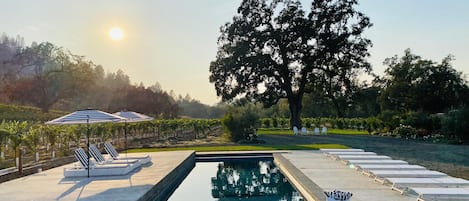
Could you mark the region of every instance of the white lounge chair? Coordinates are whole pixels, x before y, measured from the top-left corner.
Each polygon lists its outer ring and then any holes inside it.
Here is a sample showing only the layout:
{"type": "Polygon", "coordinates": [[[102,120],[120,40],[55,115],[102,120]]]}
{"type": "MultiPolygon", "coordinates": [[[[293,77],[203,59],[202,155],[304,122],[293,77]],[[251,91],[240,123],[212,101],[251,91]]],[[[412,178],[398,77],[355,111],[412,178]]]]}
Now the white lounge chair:
{"type": "Polygon", "coordinates": [[[320,135],[320,132],[319,128],[315,127],[317,128],[314,128],[314,135],[320,135]]]}
{"type": "Polygon", "coordinates": [[[302,127],[301,130],[301,134],[303,135],[307,135],[308,133],[306,127],[302,127]]]}
{"type": "Polygon", "coordinates": [[[144,155],[125,157],[121,157],[117,151],[113,146],[111,143],[107,142],[104,143],[104,148],[107,153],[115,160],[129,160],[127,159],[134,160],[138,160],[140,164],[145,164],[150,162],[151,161],[151,157],[148,155],[144,155]]]}
{"type": "Polygon", "coordinates": [[[416,193],[418,194],[418,196],[417,201],[423,201],[436,200],[440,201],[445,200],[449,200],[453,201],[458,200],[469,200],[469,188],[409,188],[412,190],[416,193]]]}
{"type": "Polygon", "coordinates": [[[295,126],[293,126],[293,133],[294,135],[298,135],[299,133],[298,128],[295,126]]]}
{"type": "Polygon", "coordinates": [[[396,165],[403,164],[401,165],[408,164],[408,162],[400,160],[347,160],[348,164],[355,165],[363,165],[367,164],[382,165],[394,164],[396,165]]]}
{"type": "Polygon", "coordinates": [[[327,135],[327,127],[322,127],[321,134],[326,135],[327,135]]]}
{"type": "Polygon", "coordinates": [[[336,159],[340,157],[341,156],[376,156],[377,154],[373,152],[328,152],[326,155],[334,159],[336,159]]]}
{"type": "Polygon", "coordinates": [[[139,161],[135,159],[116,160],[112,159],[114,158],[105,159],[105,158],[101,153],[97,147],[93,144],[89,147],[90,154],[99,164],[108,163],[112,163],[117,164],[121,163],[128,164],[138,163],[139,161]]]}
{"type": "Polygon", "coordinates": [[[387,164],[389,165],[357,165],[355,166],[357,170],[361,170],[363,174],[369,176],[373,173],[370,171],[381,170],[426,170],[426,168],[422,166],[416,165],[410,165],[406,164],[402,165],[396,165],[390,164],[392,165],[387,164]]]}
{"type": "Polygon", "coordinates": [[[426,168],[422,166],[417,165],[399,164],[388,164],[384,165],[378,164],[363,164],[359,165],[356,165],[356,168],[362,170],[425,170],[426,168]]]}
{"type": "Polygon", "coordinates": [[[440,178],[386,178],[386,183],[390,183],[392,184],[391,189],[399,192],[402,194],[407,191],[408,191],[409,187],[469,187],[469,181],[463,179],[451,177],[442,177],[440,178]]]}
{"type": "Polygon", "coordinates": [[[336,155],[338,159],[349,161],[347,160],[388,160],[392,158],[388,156],[376,155],[336,155]]]}
{"type": "Polygon", "coordinates": [[[370,175],[375,177],[375,181],[377,181],[384,184],[386,182],[386,178],[435,178],[448,176],[445,174],[437,171],[425,170],[369,170],[370,174],[370,175]]]}
{"type": "Polygon", "coordinates": [[[360,152],[364,152],[364,150],[362,149],[320,149],[321,152],[325,155],[330,157],[331,155],[332,154],[338,152],[349,152],[353,153],[360,152]]]}
{"type": "Polygon", "coordinates": [[[108,176],[125,175],[140,167],[140,165],[134,164],[96,164],[92,159],[88,165],[88,157],[86,153],[82,148],[77,148],[74,153],[75,157],[78,161],[79,167],[65,168],[64,171],[64,177],[86,177],[88,174],[88,168],[89,166],[89,176],[108,176]]]}

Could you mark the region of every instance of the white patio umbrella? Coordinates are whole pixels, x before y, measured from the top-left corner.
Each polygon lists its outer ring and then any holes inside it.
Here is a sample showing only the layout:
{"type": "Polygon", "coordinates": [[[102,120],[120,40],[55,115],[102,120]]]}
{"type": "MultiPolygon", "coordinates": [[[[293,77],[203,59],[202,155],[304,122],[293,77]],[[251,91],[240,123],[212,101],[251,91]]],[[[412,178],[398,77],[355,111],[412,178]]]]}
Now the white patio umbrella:
{"type": "Polygon", "coordinates": [[[114,122],[122,122],[126,120],[125,118],[98,110],[92,109],[87,109],[83,110],[80,110],[57,118],[44,123],[46,124],[53,125],[76,124],[87,124],[87,134],[86,132],[88,155],[88,168],[87,166],[88,174],[89,178],[89,160],[90,156],[89,149],[89,137],[90,133],[89,124],[97,123],[114,122]]]}
{"type": "Polygon", "coordinates": [[[128,122],[135,122],[146,121],[150,121],[154,119],[154,118],[143,114],[131,111],[120,111],[112,114],[117,115],[126,119],[125,121],[128,122]]]}
{"type": "Polygon", "coordinates": [[[124,134],[125,140],[125,152],[127,155],[127,122],[135,122],[150,121],[154,119],[154,118],[143,114],[131,111],[120,111],[112,114],[125,118],[124,122],[125,122],[124,134]]]}

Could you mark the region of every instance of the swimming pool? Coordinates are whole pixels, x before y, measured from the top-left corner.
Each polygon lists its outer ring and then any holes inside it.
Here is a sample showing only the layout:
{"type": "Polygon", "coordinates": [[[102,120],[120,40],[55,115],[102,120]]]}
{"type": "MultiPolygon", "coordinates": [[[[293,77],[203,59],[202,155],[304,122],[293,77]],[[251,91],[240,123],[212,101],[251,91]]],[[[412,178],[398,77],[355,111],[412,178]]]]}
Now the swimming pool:
{"type": "Polygon", "coordinates": [[[265,200],[276,201],[284,201],[288,200],[297,201],[302,201],[303,199],[299,193],[295,190],[271,160],[243,159],[245,160],[226,160],[218,162],[197,162],[194,168],[169,198],[168,201],[185,201],[190,200],[211,201],[227,201],[231,200],[244,201],[261,201],[265,200]]]}

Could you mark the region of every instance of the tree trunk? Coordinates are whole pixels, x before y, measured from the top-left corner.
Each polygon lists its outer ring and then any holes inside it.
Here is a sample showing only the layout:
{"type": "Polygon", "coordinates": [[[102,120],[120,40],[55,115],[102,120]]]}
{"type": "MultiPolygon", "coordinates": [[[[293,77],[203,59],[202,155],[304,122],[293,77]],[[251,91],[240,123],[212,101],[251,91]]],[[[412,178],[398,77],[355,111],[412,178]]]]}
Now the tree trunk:
{"type": "Polygon", "coordinates": [[[290,113],[291,114],[290,119],[290,125],[292,129],[295,125],[297,128],[297,129],[301,129],[302,127],[301,117],[302,103],[302,97],[300,96],[296,96],[298,97],[288,98],[290,113]]]}
{"type": "Polygon", "coordinates": [[[340,106],[337,100],[333,97],[331,97],[331,99],[333,103],[336,110],[337,114],[336,114],[338,118],[342,118],[344,117],[344,113],[345,113],[340,106]]]}

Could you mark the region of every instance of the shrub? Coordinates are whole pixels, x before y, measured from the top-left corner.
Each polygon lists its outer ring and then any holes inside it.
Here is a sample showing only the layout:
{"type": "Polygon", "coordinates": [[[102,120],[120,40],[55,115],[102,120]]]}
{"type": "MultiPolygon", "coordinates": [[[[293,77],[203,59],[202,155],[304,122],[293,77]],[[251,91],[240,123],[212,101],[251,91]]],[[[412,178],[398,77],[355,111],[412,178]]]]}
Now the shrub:
{"type": "Polygon", "coordinates": [[[263,127],[266,128],[270,128],[271,126],[271,120],[267,118],[264,118],[262,121],[263,127]]]}
{"type": "Polygon", "coordinates": [[[440,123],[439,118],[435,115],[429,115],[428,113],[422,112],[408,112],[402,115],[401,116],[401,122],[402,124],[411,126],[415,128],[424,129],[430,132],[440,129],[440,123]]]}
{"type": "Polygon", "coordinates": [[[312,128],[312,120],[309,118],[305,118],[303,119],[304,127],[308,128],[312,128]]]}
{"type": "Polygon", "coordinates": [[[342,119],[339,119],[337,122],[337,128],[342,129],[344,128],[344,123],[342,119]]]}
{"type": "Polygon", "coordinates": [[[417,134],[417,130],[411,126],[401,125],[393,130],[393,134],[398,136],[402,138],[409,138],[411,137],[415,139],[415,138],[417,134]]]}
{"type": "Polygon", "coordinates": [[[387,130],[392,130],[396,128],[400,125],[400,118],[398,114],[399,113],[395,111],[385,110],[379,115],[379,119],[383,122],[385,128],[387,128],[387,130]]]}
{"type": "Polygon", "coordinates": [[[337,128],[337,119],[333,118],[335,119],[330,119],[329,123],[331,128],[337,128]]]}
{"type": "Polygon", "coordinates": [[[451,138],[455,138],[466,142],[469,142],[469,107],[465,106],[467,107],[450,111],[441,119],[441,123],[442,129],[444,135],[451,138]]]}
{"type": "Polygon", "coordinates": [[[375,117],[370,117],[365,120],[366,122],[366,126],[365,128],[370,134],[374,132],[379,132],[382,128],[382,121],[379,119],[375,117]]]}
{"type": "Polygon", "coordinates": [[[237,107],[233,107],[228,109],[224,116],[222,120],[222,124],[226,132],[228,133],[231,140],[236,142],[242,140],[248,140],[254,135],[258,125],[259,119],[258,113],[255,110],[255,109],[248,105],[249,106],[237,107]]]}
{"type": "Polygon", "coordinates": [[[272,125],[274,128],[278,128],[279,126],[278,125],[278,121],[276,117],[273,117],[272,120],[272,125]]]}
{"type": "Polygon", "coordinates": [[[280,127],[283,128],[288,128],[289,126],[289,119],[284,118],[280,118],[279,121],[280,127]]]}

